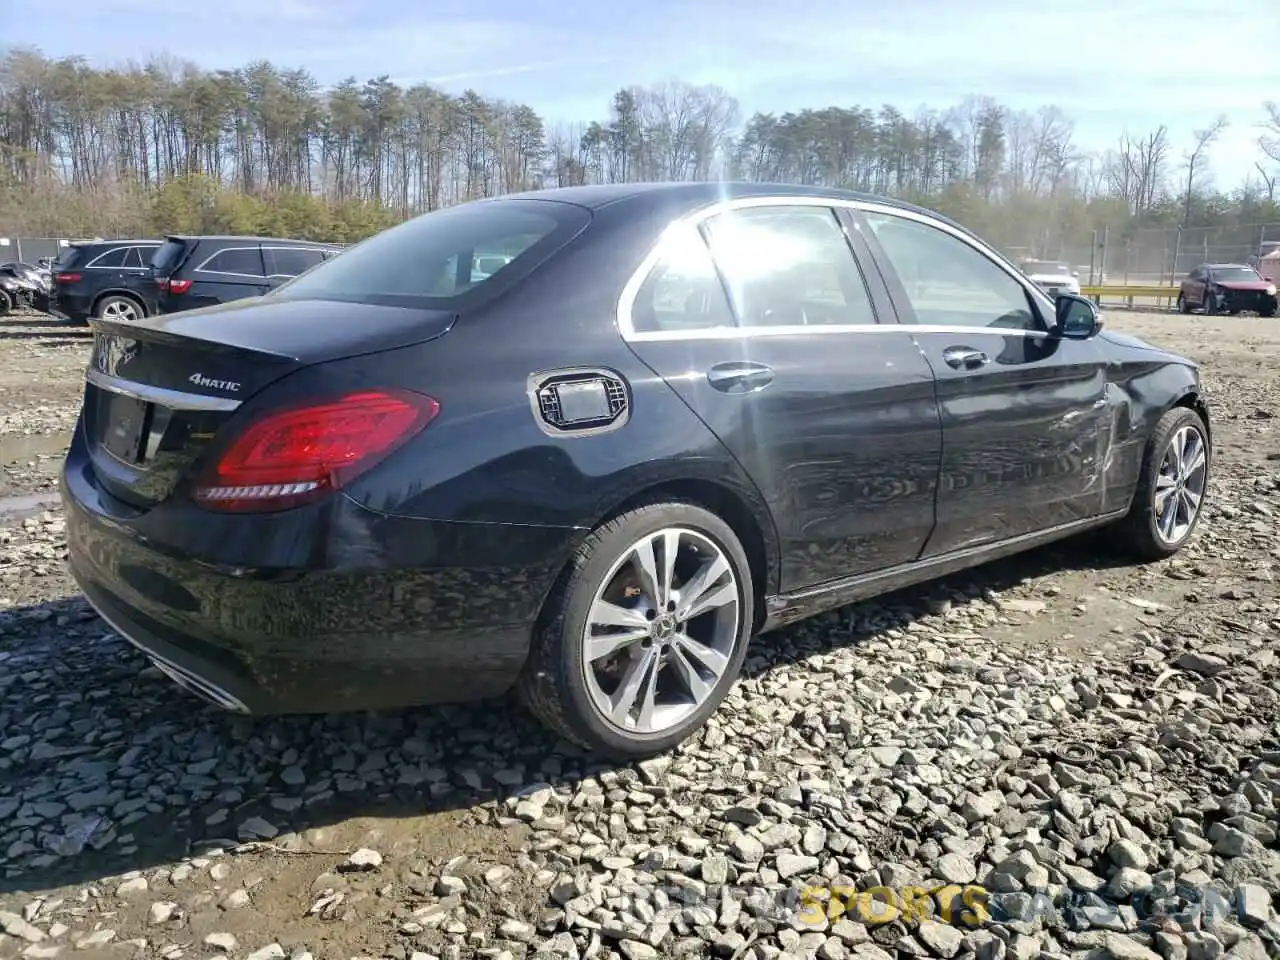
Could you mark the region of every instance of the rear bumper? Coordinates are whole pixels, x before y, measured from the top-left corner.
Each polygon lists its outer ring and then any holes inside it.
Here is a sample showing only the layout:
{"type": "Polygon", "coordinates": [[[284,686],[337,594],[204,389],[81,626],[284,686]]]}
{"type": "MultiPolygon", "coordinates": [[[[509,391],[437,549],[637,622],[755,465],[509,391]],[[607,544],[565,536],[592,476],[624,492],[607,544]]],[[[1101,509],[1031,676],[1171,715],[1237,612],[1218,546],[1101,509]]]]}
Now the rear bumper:
{"type": "Polygon", "coordinates": [[[384,517],[340,497],[325,506],[257,519],[257,534],[243,533],[255,518],[214,516],[187,505],[167,504],[139,514],[111,500],[92,484],[91,469],[77,462],[74,442],[61,481],[71,572],[89,601],[108,623],[174,679],[225,709],[266,714],[388,709],[478,699],[501,694],[513,684],[526,658],[535,619],[575,535],[572,529],[440,522],[384,517]],[[195,551],[195,544],[225,544],[223,551],[195,551]]]}
{"type": "Polygon", "coordinates": [[[73,293],[66,293],[55,288],[50,300],[50,310],[77,321],[82,321],[91,316],[92,298],[87,296],[73,293]]]}

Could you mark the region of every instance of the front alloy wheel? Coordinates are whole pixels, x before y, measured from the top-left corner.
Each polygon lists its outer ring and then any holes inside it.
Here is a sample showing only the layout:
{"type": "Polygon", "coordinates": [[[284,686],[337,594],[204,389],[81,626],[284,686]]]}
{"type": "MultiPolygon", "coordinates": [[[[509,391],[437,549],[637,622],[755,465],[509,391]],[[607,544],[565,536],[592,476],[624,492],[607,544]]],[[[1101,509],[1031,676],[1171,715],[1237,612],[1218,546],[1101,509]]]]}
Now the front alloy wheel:
{"type": "Polygon", "coordinates": [[[599,526],[580,546],[548,600],[517,691],[526,706],[551,730],[595,753],[621,759],[654,755],[678,744],[695,732],[718,706],[739,672],[754,623],[754,590],[749,562],[734,530],[721,518],[693,502],[671,501],[638,506],[599,526]]]}
{"type": "Polygon", "coordinates": [[[1169,545],[1179,544],[1187,537],[1198,515],[1207,485],[1207,451],[1205,442],[1199,430],[1190,423],[1177,429],[1168,443],[1156,479],[1153,495],[1153,506],[1156,517],[1156,530],[1162,540],[1169,545]]]}
{"type": "Polygon", "coordinates": [[[1142,559],[1153,560],[1169,557],[1185,545],[1201,516],[1207,492],[1212,453],[1207,423],[1196,410],[1180,405],[1164,412],[1147,442],[1139,482],[1129,513],[1118,527],[1127,546],[1142,559]]]}

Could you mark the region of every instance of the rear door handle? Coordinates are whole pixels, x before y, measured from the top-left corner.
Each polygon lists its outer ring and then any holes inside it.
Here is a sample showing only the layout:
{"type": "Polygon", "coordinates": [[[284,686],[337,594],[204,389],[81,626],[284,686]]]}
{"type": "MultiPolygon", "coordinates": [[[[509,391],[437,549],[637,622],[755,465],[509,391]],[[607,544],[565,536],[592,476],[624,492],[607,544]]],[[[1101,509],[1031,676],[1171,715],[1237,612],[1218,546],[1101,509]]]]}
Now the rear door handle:
{"type": "Polygon", "coordinates": [[[751,362],[728,361],[714,365],[707,373],[707,379],[713,388],[726,393],[746,393],[764,388],[774,380],[774,370],[767,365],[751,362]]]}
{"type": "Polygon", "coordinates": [[[953,368],[970,370],[982,367],[989,361],[987,354],[974,348],[963,346],[953,346],[943,351],[943,358],[946,363],[953,368]]]}

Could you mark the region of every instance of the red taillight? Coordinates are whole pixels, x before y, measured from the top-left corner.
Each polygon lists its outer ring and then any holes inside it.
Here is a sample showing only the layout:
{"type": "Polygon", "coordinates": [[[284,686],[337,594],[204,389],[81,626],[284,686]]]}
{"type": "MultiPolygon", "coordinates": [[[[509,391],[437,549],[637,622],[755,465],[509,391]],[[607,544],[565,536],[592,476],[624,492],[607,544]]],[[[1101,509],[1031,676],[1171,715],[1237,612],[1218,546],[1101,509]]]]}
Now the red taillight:
{"type": "Polygon", "coordinates": [[[212,510],[244,512],[279,510],[293,507],[341,487],[374,466],[434,420],[441,407],[434,398],[404,390],[382,389],[349,394],[330,402],[274,412],[249,426],[224,452],[200,480],[195,491],[196,501],[212,510]]]}
{"type": "Polygon", "coordinates": [[[60,283],[74,283],[80,281],[82,278],[81,274],[77,273],[58,273],[55,277],[55,282],[60,283]]]}
{"type": "Polygon", "coordinates": [[[157,279],[157,283],[161,290],[174,294],[183,294],[189,289],[192,283],[191,279],[177,280],[166,278],[157,279]]]}

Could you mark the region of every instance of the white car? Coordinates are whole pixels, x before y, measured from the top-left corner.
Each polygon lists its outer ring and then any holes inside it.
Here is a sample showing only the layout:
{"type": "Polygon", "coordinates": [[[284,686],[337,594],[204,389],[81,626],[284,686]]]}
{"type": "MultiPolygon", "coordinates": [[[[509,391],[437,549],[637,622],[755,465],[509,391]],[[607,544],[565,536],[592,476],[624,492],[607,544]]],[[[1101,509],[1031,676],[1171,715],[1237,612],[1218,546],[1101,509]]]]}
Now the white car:
{"type": "Polygon", "coordinates": [[[1043,289],[1050,296],[1055,297],[1060,294],[1080,295],[1079,273],[1066,264],[1059,261],[1029,260],[1021,263],[1021,269],[1028,278],[1043,289]]]}

